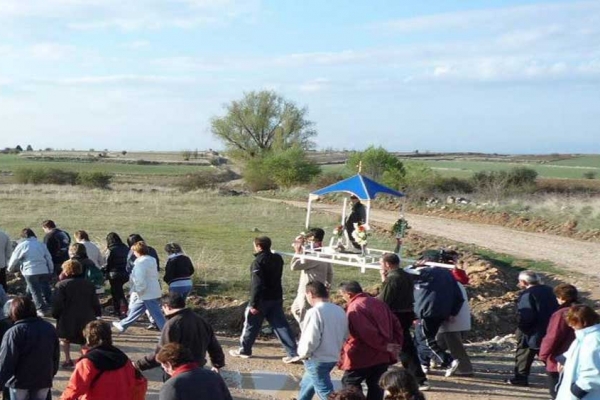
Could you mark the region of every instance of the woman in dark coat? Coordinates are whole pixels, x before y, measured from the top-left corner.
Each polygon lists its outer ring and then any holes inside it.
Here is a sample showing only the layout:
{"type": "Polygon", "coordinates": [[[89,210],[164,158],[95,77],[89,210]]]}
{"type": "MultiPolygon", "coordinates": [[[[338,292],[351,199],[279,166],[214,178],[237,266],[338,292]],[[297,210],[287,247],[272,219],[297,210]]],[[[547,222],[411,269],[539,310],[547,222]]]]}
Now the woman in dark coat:
{"type": "Polygon", "coordinates": [[[168,257],[165,269],[164,281],[169,285],[169,292],[175,292],[180,294],[185,300],[192,289],[193,284],[192,279],[194,272],[194,267],[189,257],[184,254],[180,245],[176,243],[168,243],[165,247],[168,257]]]}
{"type": "Polygon", "coordinates": [[[69,260],[62,264],[62,271],[66,274],[67,278],[57,284],[53,301],[52,314],[57,321],[56,325],[58,337],[60,338],[64,353],[65,359],[62,365],[65,368],[73,367],[74,364],[70,356],[70,343],[82,345],[86,342],[83,336],[83,330],[88,323],[94,320],[101,315],[101,309],[95,289],[95,286],[83,276],[81,264],[73,260],[69,260]]]}
{"type": "Polygon", "coordinates": [[[127,259],[129,252],[129,248],[122,241],[118,234],[111,232],[106,237],[108,252],[107,259],[104,271],[110,283],[111,293],[113,304],[113,315],[121,319],[127,310],[127,302],[123,288],[124,284],[128,282],[129,278],[127,271],[127,259]]]}

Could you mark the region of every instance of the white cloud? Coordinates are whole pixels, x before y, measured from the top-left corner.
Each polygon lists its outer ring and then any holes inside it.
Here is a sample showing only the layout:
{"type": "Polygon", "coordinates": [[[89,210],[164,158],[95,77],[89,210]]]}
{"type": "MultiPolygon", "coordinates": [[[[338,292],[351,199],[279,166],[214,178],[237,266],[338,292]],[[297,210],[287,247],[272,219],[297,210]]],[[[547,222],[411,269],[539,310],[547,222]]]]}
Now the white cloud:
{"type": "Polygon", "coordinates": [[[56,43],[39,43],[31,46],[29,50],[30,54],[34,59],[43,60],[54,61],[62,59],[68,56],[73,53],[75,49],[73,46],[60,44],[56,43]]]}
{"type": "Polygon", "coordinates": [[[0,20],[13,21],[17,19],[37,19],[60,20],[70,29],[84,30],[116,29],[126,31],[149,29],[174,28],[188,29],[206,25],[227,24],[235,20],[253,21],[257,18],[261,7],[260,0],[178,0],[174,1],[154,0],[132,0],[128,1],[110,0],[0,0],[0,20]]]}
{"type": "Polygon", "coordinates": [[[197,83],[196,79],[189,77],[158,76],[156,75],[107,75],[105,76],[89,76],[42,81],[40,82],[62,85],[95,85],[118,84],[186,84],[197,83]]]}
{"type": "Polygon", "coordinates": [[[406,33],[457,30],[463,31],[473,29],[484,29],[488,31],[505,30],[513,26],[526,26],[532,23],[543,23],[543,21],[552,20],[558,16],[563,18],[569,14],[574,18],[578,19],[583,16],[600,11],[600,3],[596,1],[581,1],[552,4],[540,4],[511,7],[464,11],[430,15],[402,19],[375,24],[374,28],[390,32],[406,33]]]}
{"type": "Polygon", "coordinates": [[[298,86],[301,92],[307,92],[311,93],[318,92],[322,91],[328,87],[330,83],[330,80],[326,78],[319,78],[307,81],[298,86]]]}
{"type": "Polygon", "coordinates": [[[138,40],[129,42],[122,44],[121,47],[128,49],[134,50],[138,50],[142,49],[147,48],[150,46],[150,42],[145,40],[138,40]]]}

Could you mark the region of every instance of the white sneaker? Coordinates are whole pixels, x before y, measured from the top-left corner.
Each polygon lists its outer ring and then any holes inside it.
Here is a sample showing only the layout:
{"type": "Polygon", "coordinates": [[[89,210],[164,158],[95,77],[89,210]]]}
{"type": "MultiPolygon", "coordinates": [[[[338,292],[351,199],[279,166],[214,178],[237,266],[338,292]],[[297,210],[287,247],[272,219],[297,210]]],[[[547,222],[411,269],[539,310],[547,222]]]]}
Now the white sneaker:
{"type": "Polygon", "coordinates": [[[229,349],[229,354],[233,357],[241,358],[246,359],[250,358],[251,356],[247,354],[241,353],[239,349],[231,349],[230,351],[229,349]]]}
{"type": "Polygon", "coordinates": [[[427,375],[429,371],[429,367],[427,365],[423,365],[422,363],[421,368],[422,370],[425,375],[427,375]]]}
{"type": "Polygon", "coordinates": [[[115,321],[111,323],[114,329],[115,328],[118,332],[119,333],[123,333],[125,332],[125,328],[123,328],[123,327],[119,322],[115,321]]]}
{"type": "Polygon", "coordinates": [[[449,377],[453,375],[457,369],[459,365],[459,361],[460,360],[456,359],[451,362],[450,366],[446,369],[445,373],[445,377],[449,377]]]}
{"type": "Polygon", "coordinates": [[[286,364],[298,363],[300,361],[300,357],[299,356],[295,356],[291,357],[292,356],[287,356],[282,358],[282,361],[286,364]]]}
{"type": "Polygon", "coordinates": [[[419,385],[419,390],[422,391],[428,391],[432,388],[431,387],[428,381],[426,380],[420,384],[419,385]]]}

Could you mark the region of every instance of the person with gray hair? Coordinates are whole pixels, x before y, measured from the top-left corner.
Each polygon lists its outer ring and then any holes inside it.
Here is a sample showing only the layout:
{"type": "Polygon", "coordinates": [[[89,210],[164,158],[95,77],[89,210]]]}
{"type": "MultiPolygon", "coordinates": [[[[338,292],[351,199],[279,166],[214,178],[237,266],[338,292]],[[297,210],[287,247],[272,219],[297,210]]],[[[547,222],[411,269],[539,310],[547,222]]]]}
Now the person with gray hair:
{"type": "Polygon", "coordinates": [[[530,285],[541,284],[542,282],[538,274],[535,272],[531,270],[526,270],[519,273],[519,277],[518,278],[519,282],[524,282],[530,284],[530,285]]]}
{"type": "Polygon", "coordinates": [[[539,351],[542,340],[545,335],[551,316],[558,308],[558,303],[551,288],[541,283],[539,275],[535,271],[527,270],[520,273],[518,279],[518,287],[522,289],[517,301],[517,328],[516,332],[517,346],[515,357],[514,377],[505,380],[507,384],[518,386],[529,386],[528,380],[532,364],[539,351]]]}

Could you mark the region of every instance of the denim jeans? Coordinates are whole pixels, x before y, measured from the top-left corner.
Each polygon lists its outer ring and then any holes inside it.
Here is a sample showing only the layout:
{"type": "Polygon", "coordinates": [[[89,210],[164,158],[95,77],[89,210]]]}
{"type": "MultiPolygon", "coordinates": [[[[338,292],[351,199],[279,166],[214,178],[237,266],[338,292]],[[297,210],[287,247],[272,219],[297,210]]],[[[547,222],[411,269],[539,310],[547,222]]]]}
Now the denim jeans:
{"type": "Polygon", "coordinates": [[[292,357],[297,356],[297,351],[295,339],[287,321],[283,309],[283,300],[273,300],[269,301],[262,301],[258,308],[260,312],[255,315],[251,314],[248,307],[245,311],[245,320],[240,341],[241,346],[240,351],[243,354],[252,355],[252,347],[260,331],[264,319],[266,318],[270,325],[273,329],[275,334],[284,347],[288,355],[292,357]]]}
{"type": "Polygon", "coordinates": [[[10,396],[10,400],[46,400],[50,389],[49,388],[39,389],[22,389],[10,388],[9,390],[10,396]]]}
{"type": "Polygon", "coordinates": [[[333,386],[330,375],[331,370],[335,367],[336,362],[322,362],[314,361],[309,359],[309,360],[304,361],[305,372],[300,383],[300,391],[298,396],[298,400],[312,400],[315,392],[321,400],[326,400],[329,394],[333,392],[333,386]]]}
{"type": "Polygon", "coordinates": [[[129,305],[129,309],[127,317],[119,322],[124,331],[148,310],[148,311],[161,331],[166,321],[161,309],[160,299],[142,300],[136,295],[133,295],[129,305]]]}
{"type": "Polygon", "coordinates": [[[186,286],[174,287],[170,286],[169,288],[169,292],[176,293],[180,294],[183,298],[185,300],[191,291],[192,290],[192,286],[186,286]]]}
{"type": "Polygon", "coordinates": [[[52,274],[39,274],[37,275],[25,275],[24,278],[26,282],[28,290],[38,311],[47,311],[50,307],[52,300],[52,293],[50,283],[52,278],[52,274]]]}

